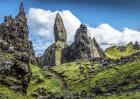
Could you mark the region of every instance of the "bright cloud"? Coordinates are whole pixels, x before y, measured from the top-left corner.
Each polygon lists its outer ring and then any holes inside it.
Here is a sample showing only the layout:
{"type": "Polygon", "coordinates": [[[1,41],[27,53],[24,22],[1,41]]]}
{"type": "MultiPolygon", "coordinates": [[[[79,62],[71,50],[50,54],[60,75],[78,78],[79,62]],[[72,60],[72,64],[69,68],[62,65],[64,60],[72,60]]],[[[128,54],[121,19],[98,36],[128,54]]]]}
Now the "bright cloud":
{"type": "MultiPolygon", "coordinates": [[[[67,32],[68,38],[68,42],[72,42],[74,38],[75,33],[77,29],[80,25],[81,23],[79,19],[75,16],[68,10],[58,11],[54,11],[46,10],[35,8],[30,8],[27,18],[28,18],[28,23],[30,31],[30,36],[34,44],[35,48],[35,49],[37,52],[38,53],[43,53],[43,52],[48,46],[54,42],[54,29],[53,31],[54,26],[54,22],[56,14],[57,13],[59,12],[62,18],[67,32]]],[[[88,33],[91,37],[95,37],[96,39],[99,43],[114,44],[125,44],[130,42],[130,41],[134,42],[136,41],[140,42],[140,32],[138,31],[127,28],[124,28],[122,32],[118,30],[106,23],[101,23],[100,25],[96,27],[92,27],[88,25],[87,24],[88,29],[88,33]]]]}
{"type": "Polygon", "coordinates": [[[127,28],[124,28],[123,31],[120,31],[114,28],[108,24],[104,23],[95,28],[88,26],[88,30],[89,34],[91,37],[95,37],[96,38],[98,42],[102,43],[111,44],[126,44],[132,41],[133,42],[137,41],[140,42],[140,32],[138,31],[127,28]]]}
{"type": "Polygon", "coordinates": [[[121,43],[122,33],[109,25],[110,24],[102,24],[97,27],[95,28],[89,26],[88,29],[89,35],[92,37],[96,37],[97,41],[101,43],[113,44],[117,44],[121,43]]]}

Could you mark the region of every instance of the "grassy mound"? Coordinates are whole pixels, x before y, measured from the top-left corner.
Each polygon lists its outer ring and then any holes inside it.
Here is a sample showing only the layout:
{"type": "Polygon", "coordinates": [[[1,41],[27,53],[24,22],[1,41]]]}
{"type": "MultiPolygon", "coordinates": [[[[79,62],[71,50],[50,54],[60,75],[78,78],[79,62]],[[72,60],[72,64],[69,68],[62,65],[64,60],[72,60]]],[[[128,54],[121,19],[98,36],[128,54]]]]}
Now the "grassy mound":
{"type": "Polygon", "coordinates": [[[118,58],[130,55],[139,51],[140,51],[140,50],[136,49],[134,44],[132,43],[130,43],[125,46],[114,46],[107,49],[106,48],[106,52],[105,50],[107,56],[111,58],[117,59],[118,58]]]}

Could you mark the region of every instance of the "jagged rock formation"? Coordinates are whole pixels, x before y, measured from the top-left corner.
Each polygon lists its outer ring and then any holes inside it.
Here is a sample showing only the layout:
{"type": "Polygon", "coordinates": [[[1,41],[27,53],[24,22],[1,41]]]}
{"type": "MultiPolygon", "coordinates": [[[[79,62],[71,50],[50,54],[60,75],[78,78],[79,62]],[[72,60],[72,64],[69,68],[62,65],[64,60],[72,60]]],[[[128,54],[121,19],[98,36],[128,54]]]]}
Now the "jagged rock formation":
{"type": "Polygon", "coordinates": [[[35,57],[35,52],[33,50],[32,43],[33,42],[29,41],[28,32],[29,32],[28,30],[27,21],[24,10],[23,5],[23,3],[21,3],[19,12],[17,16],[15,17],[17,18],[13,18],[10,16],[5,16],[4,23],[3,22],[0,26],[0,37],[4,40],[10,45],[8,46],[12,46],[13,48],[13,50],[21,52],[27,52],[29,55],[31,59],[30,59],[32,62],[36,60],[35,57]]]}
{"type": "Polygon", "coordinates": [[[41,58],[43,67],[44,66],[53,66],[68,62],[74,61],[76,60],[85,59],[90,60],[96,57],[105,57],[105,53],[104,52],[100,47],[98,43],[96,41],[94,37],[93,40],[88,36],[87,31],[87,27],[85,25],[81,24],[79,29],[77,31],[75,37],[74,43],[72,43],[69,47],[66,43],[67,38],[66,33],[66,32],[62,19],[58,13],[56,16],[54,27],[55,43],[50,46],[45,52],[43,56],[41,58]]]}
{"type": "Polygon", "coordinates": [[[73,61],[74,60],[85,59],[90,60],[96,57],[105,57],[105,53],[103,51],[100,47],[98,43],[96,41],[94,37],[93,40],[88,36],[87,31],[87,27],[85,25],[81,24],[79,28],[80,29],[77,29],[75,36],[75,38],[74,43],[70,45],[68,49],[69,49],[69,60],[73,61]]]}
{"type": "Polygon", "coordinates": [[[27,21],[24,10],[22,1],[20,7],[20,9],[18,15],[14,18],[13,18],[10,16],[6,16],[3,23],[1,24],[0,25],[0,83],[8,86],[12,89],[21,93],[22,94],[26,94],[27,89],[30,81],[30,71],[29,64],[30,62],[35,63],[36,61],[31,41],[29,41],[28,34],[28,30],[27,21]]]}
{"type": "Polygon", "coordinates": [[[63,55],[64,57],[63,53],[63,49],[67,47],[68,45],[66,44],[67,38],[66,31],[64,26],[63,21],[60,15],[59,14],[58,12],[55,19],[54,29],[55,43],[53,44],[47,49],[46,50],[43,56],[41,58],[43,67],[44,66],[53,66],[61,64],[64,60],[63,55]]]}
{"type": "Polygon", "coordinates": [[[55,42],[59,41],[64,42],[68,41],[67,40],[67,37],[66,30],[65,30],[63,21],[59,13],[57,13],[55,20],[54,30],[55,42]]]}

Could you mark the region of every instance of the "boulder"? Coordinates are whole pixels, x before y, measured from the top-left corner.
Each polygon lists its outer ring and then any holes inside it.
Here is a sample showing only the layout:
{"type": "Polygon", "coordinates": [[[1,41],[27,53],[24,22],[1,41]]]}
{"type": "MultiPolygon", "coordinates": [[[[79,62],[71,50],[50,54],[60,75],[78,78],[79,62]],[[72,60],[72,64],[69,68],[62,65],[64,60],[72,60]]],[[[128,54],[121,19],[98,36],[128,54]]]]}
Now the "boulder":
{"type": "Polygon", "coordinates": [[[26,52],[25,52],[20,56],[22,57],[21,60],[22,61],[29,64],[30,58],[29,54],[26,52]]]}
{"type": "Polygon", "coordinates": [[[8,49],[8,53],[13,53],[14,51],[14,47],[10,46],[8,49]]]}
{"type": "Polygon", "coordinates": [[[9,60],[1,60],[0,63],[0,74],[3,75],[10,75],[11,73],[12,66],[15,64],[13,63],[9,60]]]}
{"type": "Polygon", "coordinates": [[[1,50],[5,50],[8,51],[9,45],[7,42],[3,42],[1,48],[3,49],[1,50]]]}

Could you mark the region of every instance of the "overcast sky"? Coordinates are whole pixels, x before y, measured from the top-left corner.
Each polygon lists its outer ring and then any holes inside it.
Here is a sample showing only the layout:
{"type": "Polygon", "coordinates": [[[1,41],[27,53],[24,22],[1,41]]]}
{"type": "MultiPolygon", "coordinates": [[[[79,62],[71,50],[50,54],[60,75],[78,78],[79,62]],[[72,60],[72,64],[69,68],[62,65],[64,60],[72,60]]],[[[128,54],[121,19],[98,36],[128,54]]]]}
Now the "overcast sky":
{"type": "MultiPolygon", "coordinates": [[[[88,33],[91,37],[95,37],[99,43],[116,44],[125,44],[131,41],[136,42],[134,41],[139,41],[140,43],[140,12],[139,14],[140,8],[140,0],[23,0],[26,13],[28,19],[28,23],[30,31],[30,38],[33,42],[37,54],[42,54],[45,49],[51,44],[54,42],[53,32],[53,28],[55,16],[58,11],[62,17],[64,21],[64,24],[66,28],[68,36],[68,41],[70,44],[73,40],[73,37],[77,28],[78,28],[81,23],[86,24],[88,28],[88,33]]],[[[19,3],[20,5],[20,0],[0,0],[0,22],[2,22],[5,15],[12,15],[13,17],[18,13],[19,3]]]]}

